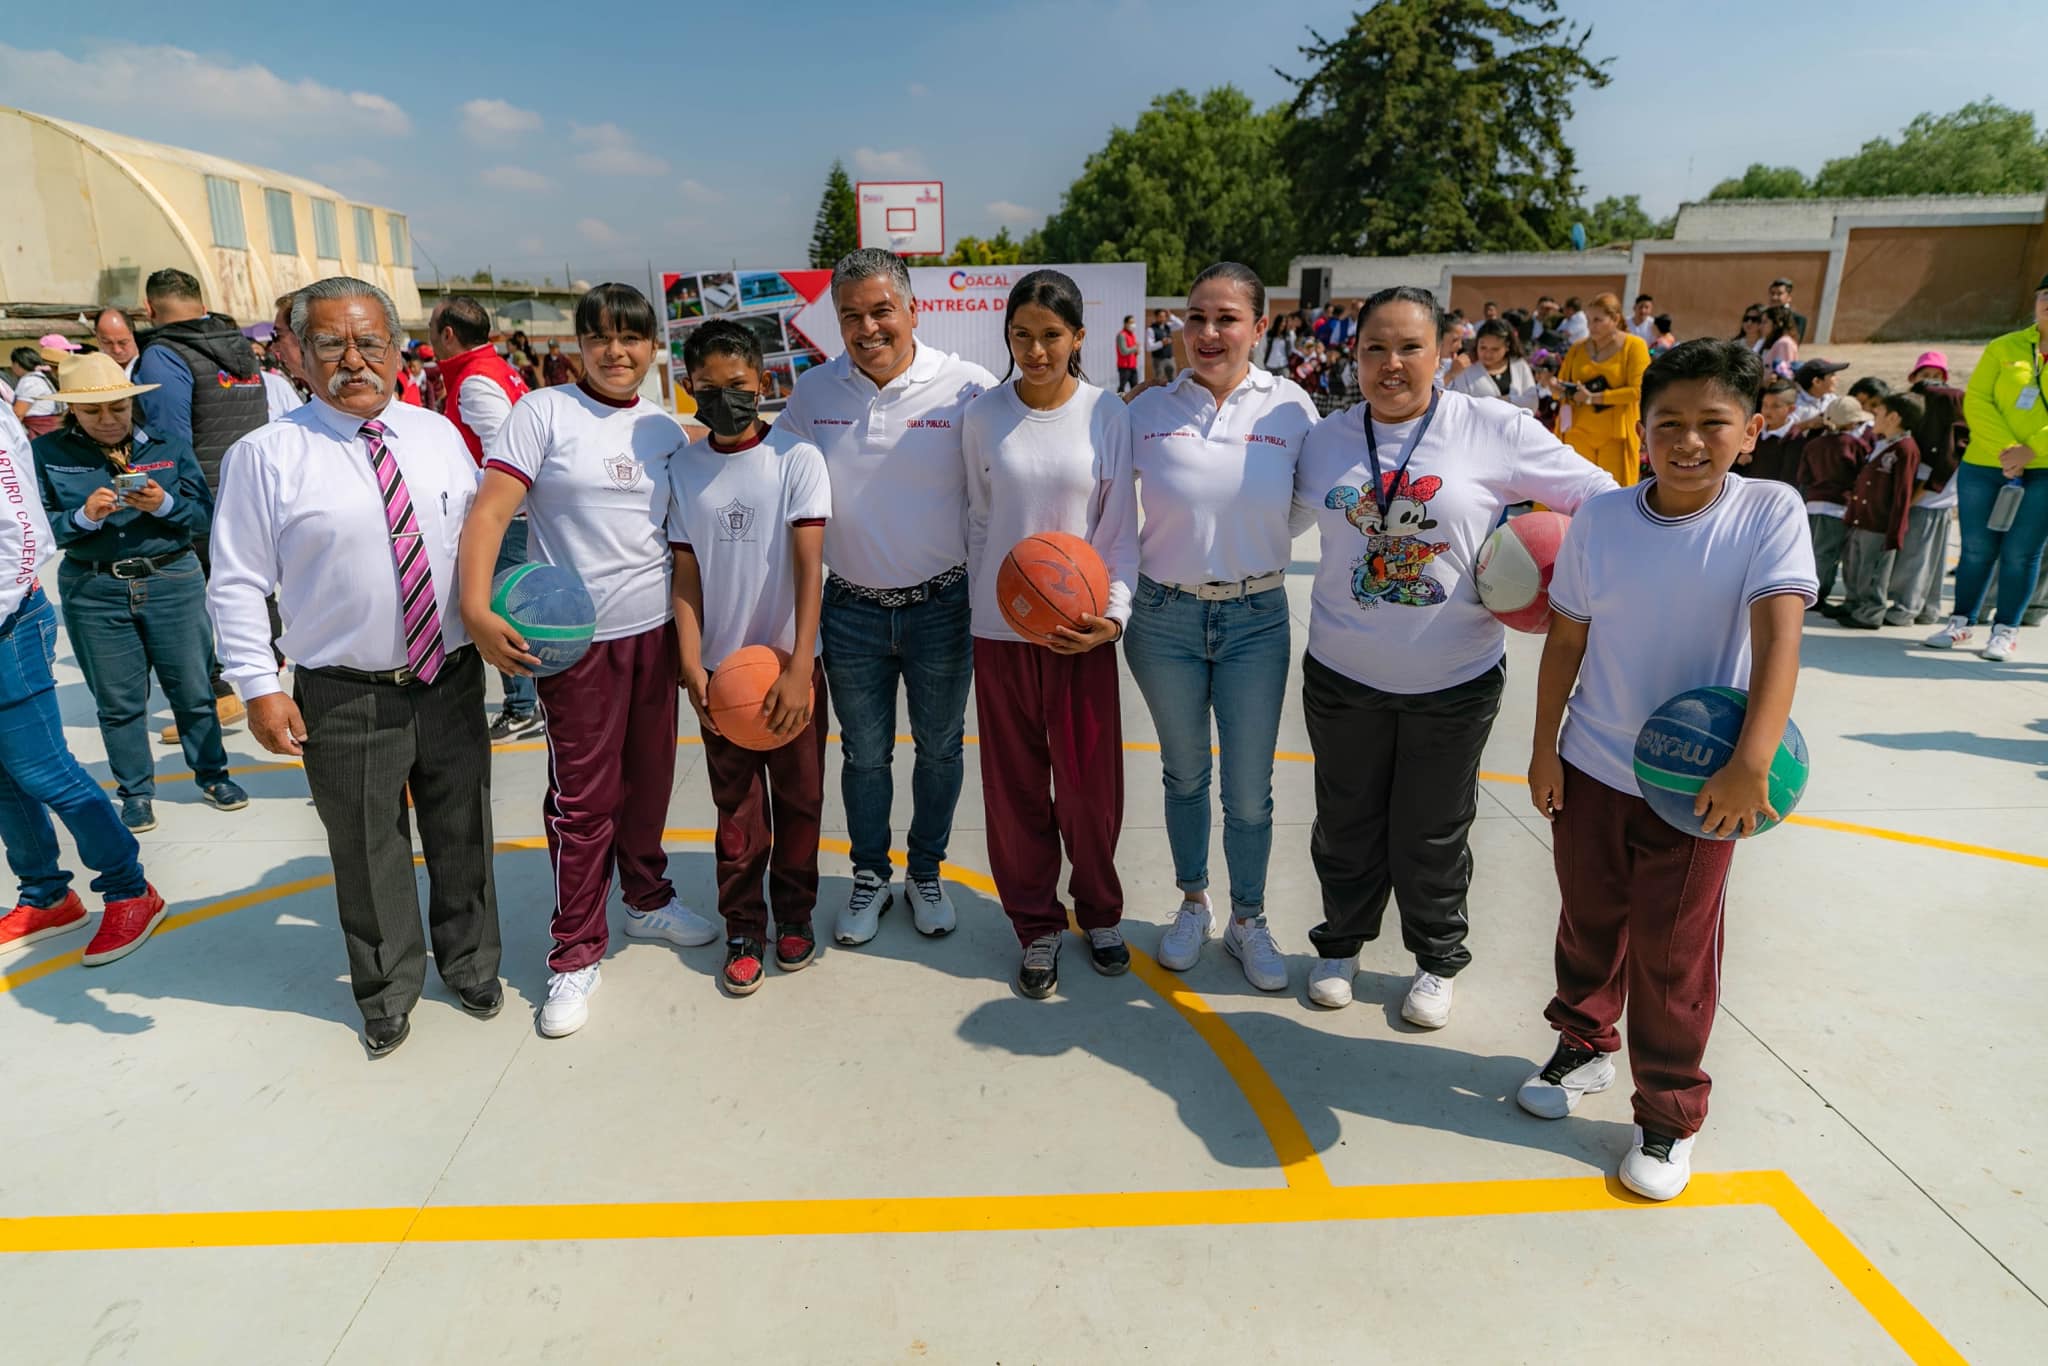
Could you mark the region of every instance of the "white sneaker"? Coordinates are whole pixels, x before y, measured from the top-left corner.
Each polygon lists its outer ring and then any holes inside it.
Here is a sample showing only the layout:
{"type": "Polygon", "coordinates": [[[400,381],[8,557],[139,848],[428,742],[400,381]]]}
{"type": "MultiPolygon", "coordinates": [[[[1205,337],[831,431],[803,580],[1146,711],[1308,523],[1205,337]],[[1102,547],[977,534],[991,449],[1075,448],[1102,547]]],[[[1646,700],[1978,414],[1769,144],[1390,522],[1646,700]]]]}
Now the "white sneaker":
{"type": "Polygon", "coordinates": [[[684,947],[697,947],[712,943],[721,935],[722,928],[685,906],[678,900],[672,900],[667,906],[643,913],[627,908],[624,931],[629,938],[666,941],[684,947]]]}
{"type": "Polygon", "coordinates": [[[553,1038],[564,1037],[577,1031],[586,1023],[589,1015],[588,1000],[598,987],[600,979],[599,967],[594,965],[570,972],[551,974],[548,986],[548,998],[539,1018],[539,1030],[543,1036],[553,1038]]]}
{"type": "Polygon", "coordinates": [[[1953,615],[1944,626],[1922,641],[1926,648],[1949,650],[1968,644],[1973,635],[1968,618],[1953,615]]]}
{"type": "Polygon", "coordinates": [[[1260,991],[1282,991],[1289,985],[1287,964],[1262,916],[1250,920],[1231,918],[1223,936],[1223,946],[1230,955],[1238,959],[1248,982],[1260,991]]]}
{"type": "Polygon", "coordinates": [[[1358,956],[1354,955],[1343,958],[1319,957],[1311,970],[1308,985],[1308,999],[1314,1005],[1330,1009],[1346,1007],[1353,1002],[1353,980],[1358,970],[1358,956]]]}
{"type": "Polygon", "coordinates": [[[940,879],[907,877],[905,895],[912,909],[914,926],[920,934],[930,937],[939,937],[952,932],[958,923],[955,909],[940,879]]]}
{"type": "Polygon", "coordinates": [[[1552,1057],[1522,1083],[1517,1093],[1517,1102],[1527,1112],[1540,1118],[1561,1120],[1573,1112],[1584,1095],[1597,1093],[1610,1088],[1615,1079],[1615,1067],[1609,1056],[1560,1037],[1552,1057]]]}
{"type": "Polygon", "coordinates": [[[1215,934],[1215,912],[1206,900],[1187,897],[1180,904],[1173,921],[1159,942],[1155,957],[1161,966],[1176,972],[1183,972],[1196,965],[1203,945],[1215,934]]]}
{"type": "Polygon", "coordinates": [[[1420,1028],[1435,1029],[1444,1027],[1450,1018],[1454,991],[1454,980],[1426,971],[1418,971],[1403,1003],[1401,1013],[1404,1020],[1420,1028]]]}
{"type": "Polygon", "coordinates": [[[1691,1171],[1690,1160],[1695,1138],[1672,1139],[1667,1136],[1647,1136],[1639,1125],[1633,1128],[1632,1147],[1621,1163],[1618,1175],[1622,1185],[1636,1194],[1652,1201],[1670,1200],[1683,1192],[1689,1182],[1691,1171]]]}
{"type": "Polygon", "coordinates": [[[1980,653],[1982,658],[1995,662],[2005,662],[2013,659],[2019,651],[2016,628],[2009,626],[1994,625],[1987,643],[1980,653]]]}
{"type": "Polygon", "coordinates": [[[889,882],[870,871],[864,870],[856,873],[848,901],[838,919],[835,936],[839,944],[852,946],[864,944],[875,938],[881,914],[889,908],[892,899],[889,882]]]}

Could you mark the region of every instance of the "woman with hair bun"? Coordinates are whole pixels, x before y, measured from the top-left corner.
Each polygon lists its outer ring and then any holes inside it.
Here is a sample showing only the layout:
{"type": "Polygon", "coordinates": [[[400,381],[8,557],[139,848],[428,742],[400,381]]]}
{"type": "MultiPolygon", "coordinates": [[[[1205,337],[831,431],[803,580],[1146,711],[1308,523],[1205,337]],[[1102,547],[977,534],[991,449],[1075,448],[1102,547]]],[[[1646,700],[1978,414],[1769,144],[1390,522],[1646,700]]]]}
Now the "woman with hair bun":
{"type": "Polygon", "coordinates": [[[1640,381],[1650,362],[1649,345],[1624,326],[1619,298],[1610,292],[1593,297],[1585,309],[1588,335],[1567,351],[1553,392],[1571,407],[1572,422],[1563,439],[1575,450],[1608,473],[1619,485],[1632,486],[1640,479],[1640,381]]]}
{"type": "Polygon", "coordinates": [[[1504,679],[1505,631],[1479,600],[1472,579],[1479,552],[1509,506],[1533,500],[1569,514],[1617,481],[1567,448],[1519,406],[1434,388],[1443,315],[1434,294],[1411,286],[1377,292],[1363,306],[1357,346],[1364,401],[1310,431],[1299,462],[1295,498],[1315,511],[1323,549],[1313,586],[1303,693],[1305,719],[1314,755],[1316,813],[1310,849],[1322,890],[1324,921],[1309,935],[1320,955],[1309,982],[1309,1001],[1324,1008],[1349,1005],[1361,945],[1377,937],[1390,895],[1398,899],[1403,941],[1418,966],[1401,1012],[1412,1025],[1437,1029],[1449,1020],[1453,979],[1469,962],[1466,897],[1473,869],[1467,838],[1475,812],[1479,759],[1500,704],[1504,679]]]}

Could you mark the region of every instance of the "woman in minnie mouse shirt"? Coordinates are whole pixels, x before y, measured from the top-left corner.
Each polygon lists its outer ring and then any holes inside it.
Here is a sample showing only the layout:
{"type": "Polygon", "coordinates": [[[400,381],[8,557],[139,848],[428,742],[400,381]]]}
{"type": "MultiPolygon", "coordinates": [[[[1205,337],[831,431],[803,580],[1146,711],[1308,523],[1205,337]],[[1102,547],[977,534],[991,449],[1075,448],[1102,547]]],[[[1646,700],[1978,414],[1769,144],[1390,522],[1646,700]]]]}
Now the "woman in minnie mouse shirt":
{"type": "Polygon", "coordinates": [[[1296,472],[1295,499],[1315,511],[1323,549],[1313,587],[1304,683],[1305,717],[1315,759],[1316,818],[1310,848],[1323,893],[1324,920],[1310,935],[1321,958],[1309,977],[1310,1002],[1332,1008],[1350,1004],[1361,945],[1377,937],[1390,894],[1399,900],[1403,941],[1418,967],[1401,1012],[1410,1023],[1429,1029],[1448,1023],[1454,976],[1468,964],[1466,898],[1471,878],[1470,831],[1480,755],[1499,707],[1504,677],[1505,631],[1478,600],[1471,567],[1507,506],[1532,500],[1567,513],[1616,484],[1517,407],[1435,388],[1444,318],[1433,294],[1405,286],[1375,293],[1360,312],[1357,360],[1364,401],[1310,430],[1296,472]]]}

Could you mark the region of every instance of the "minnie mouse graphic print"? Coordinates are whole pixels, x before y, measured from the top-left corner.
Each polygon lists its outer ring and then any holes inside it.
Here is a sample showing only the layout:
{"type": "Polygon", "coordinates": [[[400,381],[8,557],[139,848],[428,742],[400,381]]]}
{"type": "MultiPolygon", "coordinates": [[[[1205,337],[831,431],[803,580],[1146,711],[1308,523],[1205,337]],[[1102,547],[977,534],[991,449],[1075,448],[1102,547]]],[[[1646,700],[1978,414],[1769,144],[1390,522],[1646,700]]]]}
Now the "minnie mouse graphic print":
{"type": "Polygon", "coordinates": [[[1308,654],[1338,675],[1387,693],[1420,694],[1457,686],[1493,669],[1505,655],[1504,630],[1479,601],[1472,566],[1507,507],[1532,500],[1567,513],[1615,483],[1572,451],[1522,409],[1447,391],[1436,400],[1434,417],[1417,439],[1421,418],[1398,424],[1375,423],[1373,433],[1383,460],[1406,453],[1405,466],[1381,469],[1376,491],[1365,431],[1370,405],[1361,403],[1309,430],[1297,469],[1295,501],[1315,511],[1323,549],[1312,590],[1308,654]]]}

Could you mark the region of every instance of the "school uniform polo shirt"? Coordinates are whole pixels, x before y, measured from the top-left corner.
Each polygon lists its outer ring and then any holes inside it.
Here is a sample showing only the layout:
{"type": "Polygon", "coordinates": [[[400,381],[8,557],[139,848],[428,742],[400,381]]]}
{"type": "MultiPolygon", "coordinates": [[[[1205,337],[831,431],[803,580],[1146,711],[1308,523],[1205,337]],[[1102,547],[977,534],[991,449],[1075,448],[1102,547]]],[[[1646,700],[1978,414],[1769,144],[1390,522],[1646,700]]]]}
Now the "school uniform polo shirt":
{"type": "Polygon", "coordinates": [[[1140,567],[1155,582],[1186,585],[1239,581],[1286,569],[1295,531],[1307,529],[1308,517],[1293,521],[1295,471],[1306,436],[1319,419],[1313,401],[1294,381],[1254,368],[1220,404],[1189,369],[1169,385],[1139,394],[1128,406],[1141,511],[1140,567]]]}
{"type": "Polygon", "coordinates": [[[677,549],[688,549],[698,561],[703,607],[701,661],[714,670],[733,652],[747,645],[768,645],[787,651],[795,647],[796,580],[791,527],[824,523],[829,537],[833,503],[825,461],[815,446],[779,422],[760,439],[732,451],[721,451],[708,438],[681,449],[670,462],[666,507],[667,540],[677,549]]]}
{"type": "Polygon", "coordinates": [[[844,354],[803,374],[775,427],[806,439],[821,452],[830,480],[834,512],[825,534],[825,559],[832,572],[848,582],[868,588],[910,588],[965,563],[967,492],[960,431],[967,404],[997,385],[993,375],[978,365],[919,342],[906,372],[879,388],[844,354]]]}
{"type": "Polygon", "coordinates": [[[1653,511],[1648,500],[1655,480],[1595,497],[1577,511],[1556,560],[1549,595],[1558,614],[1589,625],[1587,646],[1560,739],[1560,757],[1605,785],[1631,795],[1638,793],[1633,767],[1635,739],[1653,711],[1681,692],[1712,685],[1748,689],[1751,669],[1750,607],[1763,598],[1788,593],[1811,605],[1819,588],[1807,519],[1798,494],[1787,484],[1728,475],[1716,500],[1698,513],[1671,519],[1653,511]]]}
{"type": "Polygon", "coordinates": [[[681,426],[658,406],[638,397],[624,404],[595,395],[579,384],[531,391],[515,405],[484,468],[506,472],[526,485],[531,559],[571,570],[582,581],[596,608],[596,641],[619,639],[659,627],[670,618],[669,551],[665,531],[669,458],[686,441],[681,426]]]}

